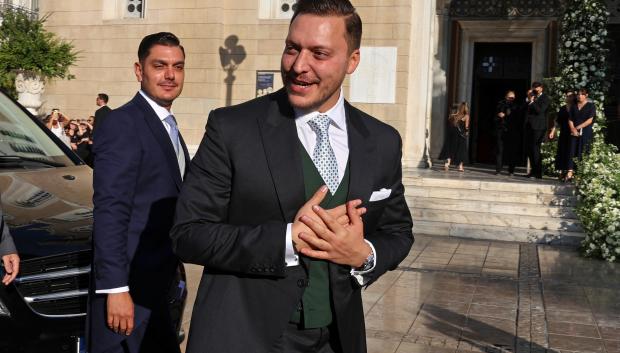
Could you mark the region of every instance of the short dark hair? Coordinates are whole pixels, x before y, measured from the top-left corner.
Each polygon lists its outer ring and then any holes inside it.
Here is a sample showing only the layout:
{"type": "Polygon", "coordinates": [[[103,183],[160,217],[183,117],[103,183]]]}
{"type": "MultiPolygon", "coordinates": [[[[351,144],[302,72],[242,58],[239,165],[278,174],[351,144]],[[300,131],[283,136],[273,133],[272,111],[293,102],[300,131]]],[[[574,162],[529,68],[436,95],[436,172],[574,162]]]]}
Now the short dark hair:
{"type": "Polygon", "coordinates": [[[362,33],[362,20],[349,0],[298,0],[294,14],[291,20],[291,24],[299,15],[306,14],[321,16],[333,16],[344,17],[346,29],[346,36],[349,52],[360,48],[362,33]]]}
{"type": "Polygon", "coordinates": [[[173,47],[179,47],[185,57],[184,47],[180,44],[180,40],[173,33],[167,32],[160,32],[145,36],[140,43],[138,50],[138,57],[140,62],[143,63],[146,58],[149,54],[152,47],[156,45],[161,45],[173,47]]]}
{"type": "Polygon", "coordinates": [[[589,95],[589,93],[587,89],[585,88],[580,88],[577,92],[579,93],[577,94],[588,95],[589,95]]]}
{"type": "Polygon", "coordinates": [[[544,87],[542,86],[544,85],[540,82],[536,81],[532,83],[532,88],[544,87]]]}
{"type": "Polygon", "coordinates": [[[104,93],[99,93],[97,97],[103,101],[107,104],[109,99],[108,95],[104,93]]]}

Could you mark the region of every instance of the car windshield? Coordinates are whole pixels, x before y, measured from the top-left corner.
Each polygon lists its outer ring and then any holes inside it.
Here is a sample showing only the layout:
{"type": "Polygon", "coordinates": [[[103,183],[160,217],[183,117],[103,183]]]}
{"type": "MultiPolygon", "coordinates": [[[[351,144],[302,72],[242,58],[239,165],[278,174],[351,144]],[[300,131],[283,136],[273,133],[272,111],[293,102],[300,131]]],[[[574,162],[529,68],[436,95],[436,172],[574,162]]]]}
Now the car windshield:
{"type": "Polygon", "coordinates": [[[0,169],[29,169],[44,168],[75,165],[60,147],[36,123],[2,92],[0,92],[0,169]]]}

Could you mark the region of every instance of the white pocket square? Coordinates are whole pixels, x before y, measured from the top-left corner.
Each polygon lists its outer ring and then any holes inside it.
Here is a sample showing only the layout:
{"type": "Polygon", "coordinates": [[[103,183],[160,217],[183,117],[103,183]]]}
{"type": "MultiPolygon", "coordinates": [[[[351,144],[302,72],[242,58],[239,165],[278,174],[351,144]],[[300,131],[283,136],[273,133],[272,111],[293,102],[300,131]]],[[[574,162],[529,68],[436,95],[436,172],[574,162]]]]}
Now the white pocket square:
{"type": "Polygon", "coordinates": [[[371,195],[369,202],[381,201],[389,197],[391,193],[391,189],[387,189],[383,188],[382,189],[378,191],[374,191],[371,195]]]}

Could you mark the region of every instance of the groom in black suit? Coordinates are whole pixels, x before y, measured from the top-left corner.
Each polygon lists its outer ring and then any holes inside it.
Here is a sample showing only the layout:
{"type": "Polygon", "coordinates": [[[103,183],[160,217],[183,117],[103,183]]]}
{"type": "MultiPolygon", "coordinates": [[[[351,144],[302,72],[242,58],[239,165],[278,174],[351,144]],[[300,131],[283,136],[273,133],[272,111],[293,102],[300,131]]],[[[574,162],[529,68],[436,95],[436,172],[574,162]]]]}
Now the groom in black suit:
{"type": "Polygon", "coordinates": [[[174,251],[183,261],[203,265],[204,270],[193,313],[187,353],[261,352],[259,353],[330,352],[357,353],[366,352],[366,345],[361,290],[387,271],[395,268],[407,255],[413,243],[412,222],[401,180],[401,139],[396,130],[353,107],[344,100],[341,88],[345,76],[354,72],[360,60],[361,20],[348,0],[300,0],[290,25],[280,66],[285,88],[273,94],[236,106],[214,110],[210,115],[205,136],[193,160],[179,197],[172,235],[174,251]]]}

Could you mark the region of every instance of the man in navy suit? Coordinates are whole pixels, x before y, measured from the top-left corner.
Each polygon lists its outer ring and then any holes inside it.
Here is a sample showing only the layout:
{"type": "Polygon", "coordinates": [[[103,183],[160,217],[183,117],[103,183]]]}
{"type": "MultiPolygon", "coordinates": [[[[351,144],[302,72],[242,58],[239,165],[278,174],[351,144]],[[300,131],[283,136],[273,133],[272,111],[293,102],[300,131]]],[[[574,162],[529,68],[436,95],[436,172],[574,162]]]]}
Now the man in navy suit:
{"type": "Polygon", "coordinates": [[[180,352],[168,311],[166,299],[178,262],[173,252],[168,234],[172,225],[175,205],[186,167],[189,163],[188,153],[175,121],[171,108],[173,102],[181,93],[184,80],[184,50],[176,36],[171,33],[162,32],[146,36],[140,44],[134,72],[142,87],[132,100],[112,112],[99,124],[95,133],[94,208],[94,281],[91,287],[89,322],[89,344],[91,353],[106,352],[180,352]]]}

